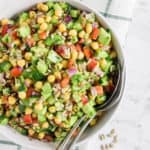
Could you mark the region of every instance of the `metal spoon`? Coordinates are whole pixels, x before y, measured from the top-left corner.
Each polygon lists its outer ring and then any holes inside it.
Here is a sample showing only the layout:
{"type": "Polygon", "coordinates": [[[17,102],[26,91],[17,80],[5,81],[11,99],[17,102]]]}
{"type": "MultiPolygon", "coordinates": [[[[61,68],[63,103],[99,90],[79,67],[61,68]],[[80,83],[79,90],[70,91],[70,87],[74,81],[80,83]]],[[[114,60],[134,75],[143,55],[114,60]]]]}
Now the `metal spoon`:
{"type": "Polygon", "coordinates": [[[119,97],[120,93],[122,84],[122,74],[121,67],[118,63],[118,77],[116,85],[114,90],[112,94],[109,99],[102,104],[97,107],[96,108],[97,113],[93,116],[84,122],[85,118],[86,120],[86,115],[85,115],[78,120],[65,139],[60,143],[56,149],[57,150],[67,150],[71,149],[71,148],[78,140],[81,136],[82,134],[88,126],[91,121],[92,121],[95,116],[101,112],[107,111],[108,110],[114,106],[117,105],[120,100],[120,95],[119,97]],[[77,130],[80,125],[80,130],[77,136],[76,137],[72,137],[73,133],[77,130]]]}

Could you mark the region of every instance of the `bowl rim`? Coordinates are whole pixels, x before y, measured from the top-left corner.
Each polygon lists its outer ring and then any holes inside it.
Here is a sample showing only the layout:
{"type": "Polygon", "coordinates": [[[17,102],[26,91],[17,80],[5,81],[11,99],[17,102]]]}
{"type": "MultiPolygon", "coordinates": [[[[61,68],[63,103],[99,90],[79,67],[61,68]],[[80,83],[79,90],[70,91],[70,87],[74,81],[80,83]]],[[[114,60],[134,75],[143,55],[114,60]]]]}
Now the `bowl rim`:
{"type": "MultiPolygon", "coordinates": [[[[73,0],[52,0],[50,1],[59,2],[66,2],[75,7],[82,10],[85,9],[90,12],[93,12],[97,17],[100,23],[103,27],[108,28],[110,29],[113,36],[113,39],[117,47],[118,47],[117,50],[120,54],[120,57],[122,58],[119,58],[121,62],[120,61],[122,68],[123,73],[122,84],[122,88],[120,92],[120,98],[122,98],[125,85],[125,76],[126,78],[125,68],[124,55],[122,50],[122,46],[121,45],[118,37],[114,31],[112,27],[106,19],[94,8],[88,5],[84,2],[80,0],[81,1],[73,0]],[[77,5],[81,8],[79,8],[75,5],[77,5]]],[[[22,142],[9,136],[9,134],[5,134],[3,131],[6,128],[4,128],[0,126],[0,130],[2,130],[2,133],[5,136],[12,141],[13,141],[18,144],[26,147],[34,149],[37,148],[35,145],[28,145],[22,141],[22,142]]],[[[116,106],[112,108],[112,114],[108,114],[107,123],[110,122],[113,116],[121,102],[118,102],[120,103],[116,106]]],[[[80,145],[87,141],[90,137],[88,136],[78,141],[77,145],[80,145]]],[[[103,128],[106,123],[106,120],[102,126],[98,128],[99,130],[103,128]]],[[[41,1],[35,1],[33,5],[31,3],[31,6],[37,5],[35,4],[41,1]]],[[[28,10],[30,7],[26,8],[21,10],[21,11],[28,10]]],[[[48,148],[50,149],[50,148],[52,149],[56,146],[54,145],[48,148]]],[[[96,130],[93,134],[92,132],[92,137],[96,132],[96,130]]],[[[45,0],[41,2],[48,2],[45,0]]],[[[17,15],[19,13],[18,11],[17,15]]],[[[34,140],[35,139],[31,140],[34,141],[34,140]]],[[[7,128],[9,128],[8,126],[7,128]]]]}

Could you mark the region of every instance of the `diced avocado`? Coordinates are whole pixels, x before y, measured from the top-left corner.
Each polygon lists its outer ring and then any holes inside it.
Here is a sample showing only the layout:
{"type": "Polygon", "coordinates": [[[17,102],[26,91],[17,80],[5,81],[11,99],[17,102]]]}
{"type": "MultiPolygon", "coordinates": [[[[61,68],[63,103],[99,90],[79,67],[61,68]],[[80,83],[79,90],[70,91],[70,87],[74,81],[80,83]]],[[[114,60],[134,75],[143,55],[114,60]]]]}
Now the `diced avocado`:
{"type": "Polygon", "coordinates": [[[56,2],[53,6],[54,10],[61,10],[61,6],[57,3],[56,2]]]}
{"type": "Polygon", "coordinates": [[[29,17],[28,13],[24,12],[19,16],[19,23],[21,24],[29,18],[29,17]]]}
{"type": "Polygon", "coordinates": [[[49,46],[54,45],[52,44],[59,45],[64,44],[64,39],[61,35],[57,34],[52,34],[51,37],[49,37],[45,40],[45,44],[49,46]]]}
{"type": "Polygon", "coordinates": [[[104,52],[101,48],[98,52],[97,50],[96,56],[98,59],[102,58],[106,58],[110,55],[105,51],[104,52]]]}
{"type": "Polygon", "coordinates": [[[111,40],[111,34],[104,29],[105,28],[100,28],[100,31],[99,42],[103,44],[104,45],[109,45],[109,44],[111,40]]]}
{"type": "Polygon", "coordinates": [[[51,37],[52,38],[55,45],[59,45],[64,44],[64,40],[63,36],[62,36],[58,34],[52,34],[51,37]]]}
{"type": "Polygon", "coordinates": [[[104,86],[108,85],[108,76],[106,75],[104,76],[100,79],[100,83],[103,87],[104,86]]]}
{"type": "Polygon", "coordinates": [[[53,39],[50,37],[49,37],[45,40],[45,44],[49,46],[53,45],[53,39]]]}
{"type": "Polygon", "coordinates": [[[72,10],[70,11],[71,17],[76,18],[79,16],[79,10],[72,10]]]}
{"type": "Polygon", "coordinates": [[[42,88],[42,95],[45,99],[45,100],[49,98],[52,94],[52,88],[50,84],[49,83],[45,83],[43,87],[42,88]]]}
{"type": "Polygon", "coordinates": [[[84,104],[82,108],[83,112],[88,116],[86,117],[90,117],[89,118],[94,116],[96,113],[96,112],[93,106],[91,106],[88,102],[85,106],[84,104]]]}
{"type": "Polygon", "coordinates": [[[74,25],[74,23],[72,21],[68,23],[67,26],[68,29],[72,29],[74,25]]]}
{"type": "Polygon", "coordinates": [[[47,56],[48,61],[53,63],[57,63],[62,61],[62,59],[55,51],[51,50],[50,52],[49,50],[48,58],[47,56]]]}
{"type": "Polygon", "coordinates": [[[7,88],[7,87],[2,90],[3,95],[9,95],[10,93],[10,88],[7,88]]]}
{"type": "Polygon", "coordinates": [[[12,67],[11,66],[10,62],[6,61],[1,63],[0,64],[0,72],[5,72],[10,71],[8,70],[12,67]]]}
{"type": "Polygon", "coordinates": [[[69,125],[68,123],[69,127],[72,127],[78,119],[78,117],[76,116],[71,116],[70,120],[69,121],[69,125]]]}
{"type": "Polygon", "coordinates": [[[105,101],[107,97],[105,95],[103,96],[97,96],[96,101],[97,104],[101,104],[105,101]]]}
{"type": "Polygon", "coordinates": [[[82,30],[82,26],[79,22],[75,22],[73,25],[73,29],[78,30],[76,31],[81,31],[82,30]]]}
{"type": "Polygon", "coordinates": [[[0,125],[7,125],[8,123],[8,118],[7,118],[4,116],[0,116],[0,125]]]}
{"type": "Polygon", "coordinates": [[[53,8],[54,3],[53,2],[49,0],[47,3],[46,3],[49,8],[49,9],[53,8]]]}
{"type": "Polygon", "coordinates": [[[30,32],[30,27],[27,25],[23,25],[25,26],[21,26],[18,30],[19,34],[22,38],[25,38],[29,36],[31,31],[30,32]]]}
{"type": "Polygon", "coordinates": [[[39,113],[38,116],[38,121],[41,122],[45,122],[46,120],[46,119],[45,115],[43,115],[39,113]]]}
{"type": "Polygon", "coordinates": [[[44,74],[48,71],[48,67],[46,63],[44,62],[46,61],[40,60],[39,60],[37,64],[37,68],[40,73],[44,74]]]}
{"type": "Polygon", "coordinates": [[[47,55],[47,54],[49,50],[47,48],[39,47],[33,47],[32,46],[31,51],[34,52],[37,57],[39,57],[47,55]]]}

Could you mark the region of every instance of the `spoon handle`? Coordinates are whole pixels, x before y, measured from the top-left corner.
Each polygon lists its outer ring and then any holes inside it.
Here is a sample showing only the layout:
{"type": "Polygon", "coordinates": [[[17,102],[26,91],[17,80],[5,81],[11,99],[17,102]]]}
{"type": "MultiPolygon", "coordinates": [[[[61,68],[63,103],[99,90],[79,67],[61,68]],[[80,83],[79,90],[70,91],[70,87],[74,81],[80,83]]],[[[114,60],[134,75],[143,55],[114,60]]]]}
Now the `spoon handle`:
{"type": "Polygon", "coordinates": [[[64,140],[57,146],[56,150],[70,150],[68,148],[70,147],[75,138],[71,136],[73,135],[73,134],[78,128],[82,123],[86,117],[87,116],[84,116],[82,117],[76,122],[74,126],[64,140]]]}

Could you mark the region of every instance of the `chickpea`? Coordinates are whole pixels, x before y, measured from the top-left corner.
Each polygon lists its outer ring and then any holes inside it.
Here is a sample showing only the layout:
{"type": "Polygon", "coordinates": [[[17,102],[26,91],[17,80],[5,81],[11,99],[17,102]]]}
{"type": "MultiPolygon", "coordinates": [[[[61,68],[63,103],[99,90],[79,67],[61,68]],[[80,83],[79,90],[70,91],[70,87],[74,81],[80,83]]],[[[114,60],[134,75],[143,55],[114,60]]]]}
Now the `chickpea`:
{"type": "Polygon", "coordinates": [[[47,12],[48,10],[48,6],[44,4],[42,4],[40,9],[44,12],[47,12]]]}
{"type": "Polygon", "coordinates": [[[35,84],[35,88],[37,91],[41,89],[43,85],[43,84],[41,81],[37,81],[35,84]]]}
{"type": "Polygon", "coordinates": [[[15,109],[16,112],[19,113],[20,113],[19,106],[16,106],[15,109]]]}
{"type": "Polygon", "coordinates": [[[6,111],[5,115],[7,116],[5,117],[10,117],[11,116],[11,112],[10,111],[6,111]]]}
{"type": "Polygon", "coordinates": [[[43,5],[43,3],[38,3],[37,5],[37,9],[40,10],[41,10],[41,8],[43,5]]]}
{"type": "Polygon", "coordinates": [[[85,34],[85,31],[80,31],[78,36],[81,38],[84,38],[85,34]]]}
{"type": "Polygon", "coordinates": [[[21,60],[17,60],[17,62],[18,66],[23,67],[24,67],[26,63],[24,59],[19,59],[21,60]]]}
{"type": "Polygon", "coordinates": [[[30,19],[31,18],[35,18],[36,16],[36,15],[35,11],[30,11],[29,14],[30,19]]]}
{"type": "Polygon", "coordinates": [[[55,16],[60,17],[62,16],[62,10],[60,9],[56,9],[55,12],[55,16]]]}
{"type": "Polygon", "coordinates": [[[4,62],[3,61],[2,57],[0,60],[0,63],[4,62]]]}
{"type": "Polygon", "coordinates": [[[18,97],[21,99],[25,99],[26,97],[26,93],[23,91],[22,91],[18,93],[18,97]]]}
{"type": "Polygon", "coordinates": [[[45,133],[44,132],[40,132],[38,135],[39,140],[40,139],[43,139],[45,135],[45,133]]]}
{"type": "Polygon", "coordinates": [[[90,126],[94,126],[96,123],[96,119],[94,119],[90,122],[90,126]]]}
{"type": "Polygon", "coordinates": [[[55,106],[51,106],[48,108],[49,112],[54,113],[56,112],[56,107],[55,106]]]}
{"type": "Polygon", "coordinates": [[[99,45],[98,42],[92,42],[91,45],[91,47],[95,50],[99,49],[99,45]]]}
{"type": "Polygon", "coordinates": [[[17,46],[21,45],[21,41],[18,39],[14,41],[14,44],[17,46]]]}
{"type": "Polygon", "coordinates": [[[61,119],[57,117],[54,117],[54,120],[56,124],[60,124],[61,123],[61,119]]]}
{"type": "Polygon", "coordinates": [[[5,54],[2,58],[4,61],[9,59],[9,56],[5,54]]]}
{"type": "Polygon", "coordinates": [[[14,105],[16,102],[16,98],[12,96],[9,96],[8,98],[8,102],[10,105],[14,105]]]}
{"type": "Polygon", "coordinates": [[[63,68],[66,68],[68,63],[67,60],[64,60],[61,62],[63,66],[63,68]]]}
{"type": "Polygon", "coordinates": [[[25,78],[25,84],[26,82],[27,86],[30,86],[32,84],[32,80],[27,78],[26,80],[25,78]]]}
{"type": "Polygon", "coordinates": [[[26,52],[24,56],[27,61],[30,61],[32,58],[32,53],[30,52],[26,52]]]}
{"type": "Polygon", "coordinates": [[[26,108],[25,110],[25,114],[32,114],[32,109],[30,108],[26,108]]]}
{"type": "Polygon", "coordinates": [[[39,17],[37,20],[37,23],[40,24],[44,23],[44,18],[43,17],[39,17]]]}
{"type": "Polygon", "coordinates": [[[116,58],[117,56],[117,54],[115,50],[113,50],[113,52],[112,50],[110,54],[111,58],[116,58]]]}
{"type": "Polygon", "coordinates": [[[40,30],[43,31],[47,30],[48,26],[47,23],[42,23],[40,26],[40,30]]]}
{"type": "Polygon", "coordinates": [[[48,78],[48,82],[50,83],[54,83],[55,81],[55,76],[53,75],[49,75],[48,78]]]}
{"type": "Polygon", "coordinates": [[[61,79],[61,73],[58,71],[57,70],[54,74],[55,78],[57,79],[61,79]]]}
{"type": "Polygon", "coordinates": [[[38,46],[42,48],[45,48],[45,46],[43,42],[43,40],[41,40],[38,42],[38,46]]]}
{"type": "Polygon", "coordinates": [[[63,23],[61,23],[58,28],[59,31],[61,32],[65,32],[66,30],[66,25],[63,23]]]}
{"type": "Polygon", "coordinates": [[[84,58],[84,54],[81,50],[78,54],[78,59],[81,60],[84,58]]]}
{"type": "Polygon", "coordinates": [[[89,35],[91,33],[93,28],[92,29],[92,24],[88,23],[86,26],[86,31],[89,35]]]}
{"type": "Polygon", "coordinates": [[[15,67],[17,64],[16,59],[12,58],[9,59],[9,60],[13,67],[15,67]]]}
{"type": "Polygon", "coordinates": [[[44,122],[42,125],[42,128],[45,129],[49,127],[49,123],[48,122],[44,122]]]}
{"type": "Polygon", "coordinates": [[[28,132],[29,136],[33,136],[35,132],[33,129],[28,129],[28,132]]]}
{"type": "Polygon", "coordinates": [[[71,55],[72,60],[76,60],[78,56],[78,52],[76,50],[72,50],[71,55]]]}
{"type": "Polygon", "coordinates": [[[46,19],[46,21],[48,24],[51,20],[52,19],[51,16],[46,16],[45,21],[46,19]]]}
{"type": "Polygon", "coordinates": [[[34,109],[38,111],[39,111],[43,109],[43,105],[40,101],[40,103],[35,104],[34,109]]]}
{"type": "Polygon", "coordinates": [[[103,59],[100,59],[99,64],[102,69],[104,69],[107,64],[107,62],[105,58],[101,58],[103,59]]]}
{"type": "Polygon", "coordinates": [[[72,36],[77,36],[77,31],[73,29],[69,31],[69,35],[72,36]]]}
{"type": "Polygon", "coordinates": [[[5,25],[9,23],[9,20],[5,18],[1,20],[1,25],[5,25]]]}

